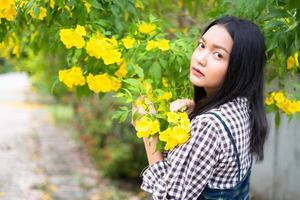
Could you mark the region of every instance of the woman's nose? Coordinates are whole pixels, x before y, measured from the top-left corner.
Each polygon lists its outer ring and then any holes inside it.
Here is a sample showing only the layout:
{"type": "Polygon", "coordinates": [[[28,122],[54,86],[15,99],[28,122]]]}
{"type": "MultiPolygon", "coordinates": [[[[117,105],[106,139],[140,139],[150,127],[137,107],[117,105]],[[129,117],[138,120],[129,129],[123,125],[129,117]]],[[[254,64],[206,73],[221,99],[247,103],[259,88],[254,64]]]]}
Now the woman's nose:
{"type": "Polygon", "coordinates": [[[206,65],[207,61],[207,51],[204,50],[200,52],[197,52],[196,56],[196,60],[198,64],[202,65],[204,67],[206,65]]]}

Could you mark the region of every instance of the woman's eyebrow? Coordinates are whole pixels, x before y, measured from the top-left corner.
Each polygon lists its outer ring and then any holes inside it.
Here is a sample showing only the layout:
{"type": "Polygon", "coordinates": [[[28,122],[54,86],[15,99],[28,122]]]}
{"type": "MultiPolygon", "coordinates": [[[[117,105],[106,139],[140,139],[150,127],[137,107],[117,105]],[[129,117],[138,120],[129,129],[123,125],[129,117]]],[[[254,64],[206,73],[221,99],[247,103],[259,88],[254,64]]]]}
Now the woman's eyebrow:
{"type": "MultiPolygon", "coordinates": [[[[229,52],[230,51],[226,50],[227,49],[223,47],[215,44],[211,45],[214,47],[212,48],[217,48],[222,49],[229,54],[229,52]]],[[[199,39],[202,40],[206,43],[206,40],[202,37],[199,39]]]]}

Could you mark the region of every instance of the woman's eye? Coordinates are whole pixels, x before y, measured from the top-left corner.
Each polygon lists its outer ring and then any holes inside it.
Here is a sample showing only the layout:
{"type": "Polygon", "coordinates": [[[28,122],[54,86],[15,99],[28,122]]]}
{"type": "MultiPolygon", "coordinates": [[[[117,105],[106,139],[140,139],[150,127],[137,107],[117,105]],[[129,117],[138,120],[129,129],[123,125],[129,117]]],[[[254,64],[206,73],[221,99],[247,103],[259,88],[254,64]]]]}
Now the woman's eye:
{"type": "Polygon", "coordinates": [[[203,49],[204,48],[206,47],[204,45],[201,41],[199,44],[199,47],[203,49]]]}
{"type": "Polygon", "coordinates": [[[223,58],[222,54],[221,54],[217,52],[215,54],[218,59],[219,59],[223,58]]]}

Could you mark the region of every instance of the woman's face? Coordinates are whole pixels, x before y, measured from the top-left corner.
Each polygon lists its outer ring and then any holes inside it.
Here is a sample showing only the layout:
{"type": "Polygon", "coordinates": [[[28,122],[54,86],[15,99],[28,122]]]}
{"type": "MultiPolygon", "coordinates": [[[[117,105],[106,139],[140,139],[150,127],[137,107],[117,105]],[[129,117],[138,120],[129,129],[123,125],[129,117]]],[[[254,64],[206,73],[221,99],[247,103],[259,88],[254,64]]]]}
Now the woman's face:
{"type": "Polygon", "coordinates": [[[214,93],[222,84],[226,74],[228,66],[230,54],[232,47],[233,43],[232,39],[230,35],[225,28],[221,25],[214,25],[208,29],[206,33],[199,39],[199,44],[192,54],[191,62],[190,67],[190,73],[189,77],[191,82],[196,86],[204,88],[208,96],[214,93]]]}

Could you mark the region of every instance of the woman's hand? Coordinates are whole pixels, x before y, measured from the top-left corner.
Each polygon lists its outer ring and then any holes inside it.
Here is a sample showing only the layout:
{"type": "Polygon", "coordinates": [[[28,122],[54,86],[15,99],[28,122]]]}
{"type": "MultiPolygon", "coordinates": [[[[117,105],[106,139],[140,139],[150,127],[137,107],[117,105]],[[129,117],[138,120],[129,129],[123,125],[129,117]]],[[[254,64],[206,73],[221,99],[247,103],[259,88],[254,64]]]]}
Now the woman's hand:
{"type": "MultiPolygon", "coordinates": [[[[147,102],[147,106],[149,111],[147,111],[141,106],[137,106],[134,104],[132,104],[132,118],[131,123],[134,127],[135,125],[133,120],[133,116],[137,111],[138,117],[138,118],[143,115],[147,113],[154,114],[156,114],[156,111],[154,106],[152,102],[148,101],[147,102]]],[[[137,101],[144,97],[142,97],[142,96],[138,98],[137,101]]]]}
{"type": "Polygon", "coordinates": [[[178,99],[176,100],[172,102],[171,101],[170,107],[170,111],[173,112],[184,111],[188,113],[189,115],[192,112],[195,106],[195,104],[193,100],[187,99],[178,99]]]}

